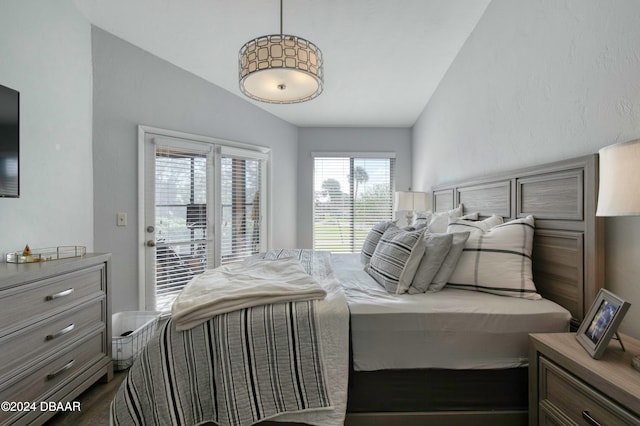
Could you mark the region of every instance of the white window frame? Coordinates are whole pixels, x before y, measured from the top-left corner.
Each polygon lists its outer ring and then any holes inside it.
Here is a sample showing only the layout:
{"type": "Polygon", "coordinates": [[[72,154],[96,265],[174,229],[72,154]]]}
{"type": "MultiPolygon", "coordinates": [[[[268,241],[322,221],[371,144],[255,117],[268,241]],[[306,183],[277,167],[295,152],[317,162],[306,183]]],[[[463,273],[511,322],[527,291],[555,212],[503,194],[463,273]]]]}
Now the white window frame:
{"type": "MultiPolygon", "coordinates": [[[[235,155],[239,157],[259,159],[266,162],[265,175],[266,196],[261,198],[261,204],[267,217],[266,220],[261,221],[261,230],[264,236],[263,248],[268,249],[272,247],[272,223],[273,219],[271,197],[272,188],[271,155],[271,149],[267,147],[183,132],[142,125],[138,125],[138,286],[139,310],[146,311],[146,272],[145,262],[146,226],[144,214],[145,204],[145,179],[146,175],[145,154],[145,139],[150,136],[160,138],[182,139],[186,142],[193,141],[211,144],[215,151],[214,160],[214,170],[220,170],[220,160],[222,155],[235,155]]],[[[219,263],[218,258],[221,248],[221,242],[219,237],[221,233],[220,218],[220,199],[216,195],[214,204],[215,212],[214,239],[216,258],[214,262],[214,268],[219,263]]],[[[214,181],[214,192],[219,192],[221,187],[216,171],[214,181]]]]}
{"type": "MultiPolygon", "coordinates": [[[[215,167],[220,170],[222,157],[228,157],[249,160],[257,160],[264,164],[266,161],[265,170],[266,175],[265,179],[268,183],[268,171],[270,164],[268,153],[245,149],[229,145],[219,145],[219,150],[216,154],[216,162],[215,167]]],[[[260,212],[270,212],[268,200],[270,199],[269,190],[270,185],[266,184],[266,197],[260,197],[260,212]]],[[[265,236],[265,240],[268,240],[269,228],[266,223],[271,218],[271,214],[267,214],[267,221],[260,220],[260,234],[265,236]]],[[[222,230],[221,225],[222,221],[222,217],[216,219],[215,228],[215,235],[222,235],[222,230]]],[[[216,252],[222,255],[221,238],[215,238],[216,252]]],[[[222,212],[220,198],[216,196],[216,215],[222,212]]],[[[215,191],[221,192],[221,182],[217,182],[215,191]]],[[[261,241],[262,249],[266,250],[267,246],[264,241],[261,241]]],[[[216,256],[216,262],[218,262],[218,256],[216,256]]],[[[272,247],[269,242],[268,247],[272,247]]]]}

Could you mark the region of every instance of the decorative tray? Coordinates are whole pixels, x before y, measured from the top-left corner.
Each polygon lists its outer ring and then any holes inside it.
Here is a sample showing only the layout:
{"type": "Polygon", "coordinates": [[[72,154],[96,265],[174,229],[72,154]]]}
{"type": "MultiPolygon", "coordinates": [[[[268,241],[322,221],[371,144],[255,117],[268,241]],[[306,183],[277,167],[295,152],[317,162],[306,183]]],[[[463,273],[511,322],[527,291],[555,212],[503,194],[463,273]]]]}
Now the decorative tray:
{"type": "Polygon", "coordinates": [[[19,251],[7,253],[6,258],[6,263],[32,263],[57,260],[76,257],[83,257],[86,253],[86,246],[59,246],[57,247],[35,249],[28,249],[28,247],[23,251],[19,251]]]}

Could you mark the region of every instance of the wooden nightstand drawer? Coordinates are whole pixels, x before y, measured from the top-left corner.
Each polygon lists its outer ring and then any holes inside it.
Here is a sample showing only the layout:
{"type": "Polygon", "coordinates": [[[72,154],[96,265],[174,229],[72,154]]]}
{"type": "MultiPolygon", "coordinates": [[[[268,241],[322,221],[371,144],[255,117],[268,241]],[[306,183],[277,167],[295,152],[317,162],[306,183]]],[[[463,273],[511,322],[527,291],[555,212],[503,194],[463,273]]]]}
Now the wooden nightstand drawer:
{"type": "Polygon", "coordinates": [[[530,335],[529,370],[529,426],[544,425],[631,425],[640,426],[640,373],[633,369],[630,364],[632,357],[640,354],[640,341],[632,337],[620,334],[626,350],[624,352],[618,342],[611,341],[602,358],[597,360],[592,358],[577,341],[575,333],[542,333],[530,335]]]}
{"type": "MultiPolygon", "coordinates": [[[[84,298],[105,293],[104,270],[104,265],[100,265],[29,284],[4,290],[0,294],[0,328],[9,325],[19,328],[25,323],[31,323],[36,320],[63,310],[70,305],[77,303],[84,298]]],[[[0,335],[13,331],[12,329],[0,329],[0,335]]]]}
{"type": "Polygon", "coordinates": [[[544,357],[539,358],[539,381],[540,385],[539,406],[539,417],[541,421],[545,419],[551,424],[569,424],[602,425],[631,425],[640,424],[640,419],[613,401],[599,393],[544,357]]]}
{"type": "Polygon", "coordinates": [[[15,371],[17,365],[24,365],[36,362],[50,353],[59,350],[71,341],[86,333],[97,326],[105,327],[106,321],[104,317],[105,305],[104,297],[82,304],[67,311],[6,336],[0,338],[0,347],[4,348],[0,352],[0,378],[15,371]]]}

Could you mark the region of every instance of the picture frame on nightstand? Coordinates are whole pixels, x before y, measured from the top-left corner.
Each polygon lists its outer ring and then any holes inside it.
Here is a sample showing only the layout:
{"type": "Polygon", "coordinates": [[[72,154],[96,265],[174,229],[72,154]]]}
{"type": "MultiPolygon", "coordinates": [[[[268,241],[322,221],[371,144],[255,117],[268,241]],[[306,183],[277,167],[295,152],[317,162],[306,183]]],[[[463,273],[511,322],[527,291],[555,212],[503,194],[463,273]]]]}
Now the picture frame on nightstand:
{"type": "Polygon", "coordinates": [[[576,338],[583,347],[594,359],[601,359],[611,339],[617,333],[617,329],[629,308],[630,304],[609,291],[601,288],[594,302],[590,308],[576,334],[576,338]]]}

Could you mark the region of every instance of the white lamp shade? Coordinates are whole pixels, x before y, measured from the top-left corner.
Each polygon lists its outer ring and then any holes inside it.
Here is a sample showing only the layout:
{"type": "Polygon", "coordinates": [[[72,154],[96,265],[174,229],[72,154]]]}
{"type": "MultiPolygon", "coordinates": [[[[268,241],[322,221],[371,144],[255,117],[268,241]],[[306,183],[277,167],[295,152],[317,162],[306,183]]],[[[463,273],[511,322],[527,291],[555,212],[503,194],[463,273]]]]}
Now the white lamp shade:
{"type": "Polygon", "coordinates": [[[599,150],[599,188],[597,216],[625,216],[640,215],[640,139],[624,143],[612,145],[599,150]]]}
{"type": "Polygon", "coordinates": [[[397,211],[408,211],[427,210],[428,206],[428,194],[424,192],[402,191],[396,191],[395,194],[395,203],[397,211]]]}

